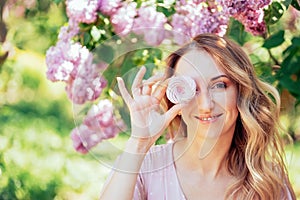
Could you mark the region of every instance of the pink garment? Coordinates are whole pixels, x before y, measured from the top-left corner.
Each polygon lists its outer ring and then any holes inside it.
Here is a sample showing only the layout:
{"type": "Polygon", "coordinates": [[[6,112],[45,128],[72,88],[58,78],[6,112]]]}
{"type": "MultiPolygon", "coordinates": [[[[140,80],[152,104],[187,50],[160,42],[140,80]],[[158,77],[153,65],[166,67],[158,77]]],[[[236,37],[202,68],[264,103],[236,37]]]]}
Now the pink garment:
{"type": "MultiPolygon", "coordinates": [[[[186,200],[185,196],[180,185],[177,175],[174,163],[173,154],[173,142],[165,144],[153,146],[149,151],[146,156],[141,167],[140,172],[138,176],[135,188],[133,200],[186,200]]],[[[290,193],[288,192],[287,200],[293,200],[290,193]]],[[[110,179],[112,174],[114,170],[113,169],[107,181],[110,179]]]]}
{"type": "Polygon", "coordinates": [[[134,200],[186,200],[186,199],[179,183],[177,175],[175,168],[173,156],[173,143],[166,143],[168,144],[153,146],[149,152],[146,156],[142,165],[137,181],[134,194],[134,200]]]}

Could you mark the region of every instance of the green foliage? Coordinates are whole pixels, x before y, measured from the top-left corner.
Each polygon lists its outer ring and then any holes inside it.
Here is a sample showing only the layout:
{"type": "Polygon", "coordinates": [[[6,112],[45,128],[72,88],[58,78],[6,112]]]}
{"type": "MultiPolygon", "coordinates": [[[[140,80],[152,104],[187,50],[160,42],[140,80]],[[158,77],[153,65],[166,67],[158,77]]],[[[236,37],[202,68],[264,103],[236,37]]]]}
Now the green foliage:
{"type": "MultiPolygon", "coordinates": [[[[281,91],[285,89],[289,91],[291,95],[293,95],[296,100],[296,107],[300,102],[300,64],[300,50],[299,46],[300,40],[298,36],[294,37],[286,36],[286,32],[285,27],[280,25],[279,21],[290,4],[295,7],[292,0],[289,0],[280,2],[274,1],[265,11],[265,21],[268,27],[268,37],[264,38],[262,41],[261,49],[266,48],[270,59],[266,60],[261,60],[265,57],[261,55],[262,51],[253,52],[250,57],[255,67],[256,71],[261,78],[266,81],[273,84],[277,83],[277,88],[281,91]],[[283,54],[279,52],[275,57],[273,53],[275,49],[282,49],[283,54]]],[[[231,20],[231,21],[227,35],[241,45],[245,45],[247,43],[256,43],[256,45],[260,43],[256,38],[245,32],[242,24],[235,20],[231,20]]]]}
{"type": "Polygon", "coordinates": [[[38,0],[35,7],[25,10],[24,18],[11,18],[5,23],[9,24],[14,23],[10,27],[9,32],[10,32],[9,36],[7,40],[13,41],[16,46],[21,49],[29,49],[44,54],[49,47],[50,46],[56,43],[58,32],[60,28],[67,20],[66,16],[64,12],[64,6],[52,4],[50,0],[38,0]]]}
{"type": "Polygon", "coordinates": [[[299,1],[295,0],[292,0],[291,4],[295,9],[300,10],[300,6],[299,1]]]}
{"type": "Polygon", "coordinates": [[[290,46],[289,45],[285,51],[284,50],[284,55],[285,57],[283,61],[280,69],[276,76],[279,81],[281,88],[286,88],[296,99],[296,105],[299,105],[300,101],[300,37],[294,37],[291,42],[292,42],[290,46]]]}
{"type": "MultiPolygon", "coordinates": [[[[265,9],[264,13],[265,13],[264,19],[266,23],[270,25],[273,24],[277,23],[281,17],[282,17],[284,13],[284,9],[281,3],[275,1],[267,8],[269,9],[265,9]]],[[[285,3],[287,5],[289,4],[286,0],[285,3]]]]}
{"type": "Polygon", "coordinates": [[[231,19],[229,27],[226,35],[237,42],[239,44],[242,46],[251,38],[251,35],[244,30],[244,26],[238,21],[234,19],[231,19]]]}
{"type": "Polygon", "coordinates": [[[285,34],[284,30],[280,30],[279,32],[275,33],[265,40],[263,46],[264,47],[268,49],[270,49],[276,47],[280,45],[285,41],[284,38],[284,32],[285,34]]]}

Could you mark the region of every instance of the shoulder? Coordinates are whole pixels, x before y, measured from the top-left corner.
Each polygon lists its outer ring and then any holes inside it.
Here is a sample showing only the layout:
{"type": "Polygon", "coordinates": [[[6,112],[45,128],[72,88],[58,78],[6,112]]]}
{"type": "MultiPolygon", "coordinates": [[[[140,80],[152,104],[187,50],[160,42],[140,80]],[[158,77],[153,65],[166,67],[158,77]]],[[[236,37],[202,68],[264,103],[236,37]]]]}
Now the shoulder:
{"type": "Polygon", "coordinates": [[[153,171],[154,170],[158,170],[166,167],[173,164],[173,157],[172,148],[173,144],[171,143],[166,143],[168,144],[156,145],[152,146],[149,151],[146,155],[142,166],[142,171],[149,170],[153,171]]]}

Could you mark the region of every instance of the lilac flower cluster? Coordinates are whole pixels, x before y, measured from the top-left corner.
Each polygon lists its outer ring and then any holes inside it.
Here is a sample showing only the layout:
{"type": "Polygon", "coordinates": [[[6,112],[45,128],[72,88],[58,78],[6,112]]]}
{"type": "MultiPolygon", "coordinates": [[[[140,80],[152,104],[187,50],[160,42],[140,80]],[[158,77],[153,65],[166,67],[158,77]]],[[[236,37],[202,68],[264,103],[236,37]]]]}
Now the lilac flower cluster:
{"type": "Polygon", "coordinates": [[[174,41],[179,44],[183,44],[189,39],[199,34],[204,33],[214,33],[222,36],[226,33],[227,25],[229,20],[229,16],[225,14],[223,9],[214,3],[207,4],[206,1],[200,0],[196,0],[192,1],[178,1],[175,8],[176,12],[172,18],[171,24],[173,28],[174,36],[174,41]]]}
{"type": "Polygon", "coordinates": [[[92,63],[93,56],[86,47],[77,42],[73,42],[72,39],[78,32],[79,29],[76,22],[70,21],[69,25],[61,28],[58,38],[58,41],[56,45],[49,48],[46,54],[46,62],[48,67],[47,74],[47,78],[53,82],[58,81],[63,81],[67,83],[66,88],[67,93],[69,97],[74,103],[78,104],[82,104],[87,101],[91,101],[97,99],[100,95],[103,89],[106,85],[106,80],[100,76],[100,71],[105,68],[105,64],[96,65],[92,63]]]}
{"type": "Polygon", "coordinates": [[[164,27],[165,23],[166,24],[167,20],[166,16],[162,13],[156,11],[155,7],[145,6],[146,7],[142,7],[138,10],[138,14],[134,21],[133,29],[132,31],[137,34],[142,35],[144,35],[144,39],[147,43],[147,44],[155,46],[160,44],[166,37],[166,31],[164,27]]]}
{"type": "Polygon", "coordinates": [[[107,82],[100,74],[101,71],[106,68],[106,64],[102,63],[98,64],[99,65],[93,64],[92,63],[92,54],[89,53],[89,58],[85,60],[83,60],[84,62],[79,65],[77,69],[78,71],[75,79],[70,79],[66,87],[66,91],[69,97],[72,101],[73,102],[77,104],[83,104],[87,101],[92,101],[97,99],[100,95],[102,91],[106,86],[107,82]]]}
{"type": "Polygon", "coordinates": [[[103,140],[115,137],[124,126],[122,121],[116,119],[113,113],[113,105],[109,100],[105,99],[106,100],[100,100],[98,104],[91,107],[86,116],[83,122],[80,126],[73,129],[71,133],[71,138],[73,142],[73,146],[75,149],[77,151],[84,154],[88,152],[91,148],[95,146],[103,140]]]}
{"type": "Polygon", "coordinates": [[[129,2],[116,0],[112,1],[102,0],[99,8],[100,12],[104,14],[109,16],[112,25],[115,33],[121,36],[125,36],[132,32],[139,35],[143,35],[146,43],[150,45],[156,46],[160,44],[166,37],[164,25],[167,23],[167,19],[165,15],[161,12],[157,12],[155,7],[147,5],[142,5],[139,9],[136,2],[129,2]]]}
{"type": "Polygon", "coordinates": [[[121,1],[123,0],[100,0],[99,11],[104,14],[108,16],[110,16],[114,14],[114,12],[115,14],[117,10],[120,6],[121,8],[121,1]]]}
{"type": "Polygon", "coordinates": [[[219,0],[220,6],[221,4],[227,14],[228,15],[233,17],[238,20],[245,26],[245,31],[250,32],[254,35],[260,35],[264,33],[266,29],[266,26],[264,20],[263,22],[264,13],[263,9],[271,3],[271,0],[219,0]]]}
{"type": "Polygon", "coordinates": [[[99,5],[99,1],[97,0],[66,0],[66,8],[67,14],[69,18],[78,22],[89,23],[93,23],[97,18],[97,12],[99,5]]]}
{"type": "Polygon", "coordinates": [[[137,14],[136,9],[137,4],[135,2],[131,2],[129,3],[123,3],[124,5],[120,7],[113,13],[112,14],[110,18],[112,26],[113,26],[114,30],[115,33],[121,36],[126,36],[131,30],[134,22],[134,18],[136,15],[137,14]]]}

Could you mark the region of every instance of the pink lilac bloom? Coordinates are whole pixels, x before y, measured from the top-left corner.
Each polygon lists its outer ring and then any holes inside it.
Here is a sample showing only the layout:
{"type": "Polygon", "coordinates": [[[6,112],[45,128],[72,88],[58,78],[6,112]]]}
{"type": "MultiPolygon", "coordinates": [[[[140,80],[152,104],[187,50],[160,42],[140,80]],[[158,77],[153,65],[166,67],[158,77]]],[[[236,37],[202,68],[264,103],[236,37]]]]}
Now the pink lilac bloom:
{"type": "Polygon", "coordinates": [[[74,20],[78,22],[87,23],[93,23],[97,18],[97,11],[99,7],[99,3],[98,0],[67,0],[66,3],[66,8],[67,14],[69,18],[74,20]]]}
{"type": "Polygon", "coordinates": [[[98,104],[92,106],[88,112],[83,122],[80,126],[73,129],[71,133],[71,138],[73,142],[73,146],[76,151],[84,154],[88,152],[91,148],[95,146],[103,140],[112,138],[116,136],[124,126],[122,120],[117,120],[113,113],[113,105],[109,100],[105,99],[99,101],[98,104]]]}
{"type": "Polygon", "coordinates": [[[87,48],[82,46],[80,43],[74,43],[69,40],[67,41],[59,40],[56,45],[49,48],[46,53],[46,63],[48,68],[47,73],[47,78],[53,82],[58,81],[63,81],[67,82],[76,77],[78,67],[88,58],[89,52],[87,48]]]}
{"type": "Polygon", "coordinates": [[[115,13],[111,15],[110,20],[113,27],[115,33],[121,36],[126,36],[131,30],[133,25],[134,19],[134,18],[136,15],[137,14],[136,9],[137,4],[134,2],[129,3],[125,2],[124,3],[121,7],[119,7],[115,13]]]}
{"type": "Polygon", "coordinates": [[[246,31],[251,33],[254,35],[260,35],[264,33],[266,29],[266,26],[264,21],[263,20],[264,14],[263,9],[271,3],[271,0],[219,0],[217,1],[222,5],[225,12],[229,15],[240,21],[245,27],[246,31]]]}
{"type": "Polygon", "coordinates": [[[71,20],[70,20],[67,26],[61,27],[58,37],[58,41],[56,45],[49,48],[46,53],[46,62],[48,69],[47,74],[47,78],[52,81],[69,81],[72,75],[76,75],[77,71],[77,67],[78,63],[83,56],[88,54],[88,50],[80,45],[82,44],[72,42],[72,38],[79,32],[79,28],[77,23],[71,20]]]}
{"type": "Polygon", "coordinates": [[[132,30],[134,33],[144,35],[144,39],[148,45],[156,46],[158,45],[165,39],[166,35],[166,32],[164,26],[166,24],[167,20],[166,16],[162,13],[156,11],[155,7],[146,6],[144,7],[139,8],[138,12],[138,16],[135,18],[134,23],[133,30],[132,30]]]}
{"type": "Polygon", "coordinates": [[[222,7],[223,5],[224,10],[230,14],[231,16],[235,16],[240,14],[244,12],[248,9],[250,8],[254,10],[265,8],[267,6],[271,3],[271,0],[217,0],[218,4],[219,2],[222,7]]]}
{"type": "Polygon", "coordinates": [[[70,136],[73,142],[73,146],[76,151],[83,154],[89,153],[88,152],[91,148],[95,146],[102,141],[102,136],[97,131],[89,129],[86,125],[83,124],[78,127],[75,127],[72,131],[70,136]]]}
{"type": "Polygon", "coordinates": [[[229,16],[221,9],[219,9],[217,4],[212,3],[208,4],[201,1],[193,2],[195,1],[181,1],[177,3],[175,8],[176,12],[172,17],[171,25],[173,26],[174,40],[177,44],[182,44],[188,41],[189,39],[194,37],[199,34],[204,33],[213,33],[222,36],[225,34],[229,20],[229,16]]]}
{"type": "Polygon", "coordinates": [[[79,27],[78,22],[75,21],[71,19],[70,18],[67,26],[65,26],[61,27],[60,30],[58,37],[58,41],[61,41],[66,42],[71,41],[73,37],[77,35],[79,32],[79,27]]]}
{"type": "Polygon", "coordinates": [[[257,10],[249,9],[245,12],[236,17],[243,25],[244,23],[245,31],[252,33],[254,35],[260,35],[266,32],[266,25],[263,19],[264,15],[264,13],[262,9],[257,10]]]}
{"type": "Polygon", "coordinates": [[[105,15],[111,16],[112,15],[116,12],[119,7],[121,7],[121,2],[123,1],[119,0],[101,0],[100,3],[99,7],[99,11],[105,15]]]}
{"type": "Polygon", "coordinates": [[[105,88],[107,84],[107,82],[102,75],[100,75],[101,70],[107,65],[103,63],[102,63],[98,65],[92,63],[93,56],[92,56],[91,52],[88,59],[82,61],[78,67],[76,75],[76,77],[67,82],[66,89],[67,94],[69,98],[70,99],[71,99],[73,103],[78,104],[83,104],[87,101],[92,101],[98,98],[100,95],[104,87],[105,88]]]}
{"type": "Polygon", "coordinates": [[[92,130],[98,131],[101,132],[103,140],[104,139],[108,139],[113,137],[117,134],[118,134],[121,127],[119,127],[120,123],[119,122],[115,117],[113,112],[114,108],[112,104],[109,100],[105,99],[104,100],[100,100],[98,104],[91,107],[86,116],[83,123],[84,124],[92,130]]]}

